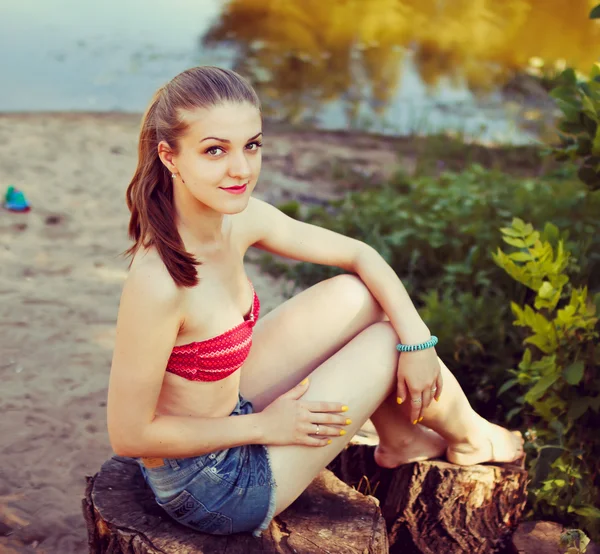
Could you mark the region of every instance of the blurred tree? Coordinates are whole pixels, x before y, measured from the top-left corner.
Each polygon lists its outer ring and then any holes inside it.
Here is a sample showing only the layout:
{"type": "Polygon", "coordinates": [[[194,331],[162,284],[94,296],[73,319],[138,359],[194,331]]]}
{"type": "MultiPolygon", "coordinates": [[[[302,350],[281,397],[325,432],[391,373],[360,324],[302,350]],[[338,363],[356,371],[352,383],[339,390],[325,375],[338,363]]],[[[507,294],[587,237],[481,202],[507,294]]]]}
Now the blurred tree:
{"type": "Polygon", "coordinates": [[[425,83],[434,86],[442,76],[465,81],[471,89],[485,91],[507,81],[516,73],[524,71],[534,62],[537,68],[549,71],[567,66],[586,72],[596,60],[600,46],[600,22],[588,19],[597,0],[463,0],[381,0],[366,2],[359,0],[260,0],[229,0],[219,20],[202,39],[205,46],[229,44],[237,49],[237,69],[253,76],[261,94],[268,99],[267,106],[294,119],[316,114],[321,104],[330,100],[342,100],[350,124],[356,118],[359,103],[366,100],[377,114],[383,111],[395,93],[407,51],[414,50],[417,69],[425,83]],[[307,106],[312,106],[309,114],[303,113],[307,106]]]}

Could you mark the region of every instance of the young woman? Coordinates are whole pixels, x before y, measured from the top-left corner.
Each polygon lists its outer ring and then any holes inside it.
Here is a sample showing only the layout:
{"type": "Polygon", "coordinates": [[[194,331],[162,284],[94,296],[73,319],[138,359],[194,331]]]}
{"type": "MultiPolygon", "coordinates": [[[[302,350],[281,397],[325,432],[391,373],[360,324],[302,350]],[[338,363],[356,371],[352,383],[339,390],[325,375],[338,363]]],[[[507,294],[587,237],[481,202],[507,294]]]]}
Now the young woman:
{"type": "Polygon", "coordinates": [[[437,357],[433,339],[397,276],[376,251],[359,241],[289,218],[272,206],[251,196],[261,169],[262,125],[259,101],[251,86],[235,72],[212,67],[195,67],[180,74],[156,93],[142,121],[138,166],[127,191],[132,240],[130,270],[122,292],[108,395],[108,430],[115,453],[136,459],[159,504],[173,519],[202,532],[220,534],[253,531],[256,536],[307,487],[316,475],[334,458],[369,417],[381,438],[375,454],[377,463],[385,467],[445,455],[452,463],[510,462],[522,456],[522,438],[481,418],[473,411],[454,377],[437,357]],[[295,259],[341,267],[348,273],[314,285],[259,319],[260,302],[244,270],[243,258],[250,245],[295,259]]]}

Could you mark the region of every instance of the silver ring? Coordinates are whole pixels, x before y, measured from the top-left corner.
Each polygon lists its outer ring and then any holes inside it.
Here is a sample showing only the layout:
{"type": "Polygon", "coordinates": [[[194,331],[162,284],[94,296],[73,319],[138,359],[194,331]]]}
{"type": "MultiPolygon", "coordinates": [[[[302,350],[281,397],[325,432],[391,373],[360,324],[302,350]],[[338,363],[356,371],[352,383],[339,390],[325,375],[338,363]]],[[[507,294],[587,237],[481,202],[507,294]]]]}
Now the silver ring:
{"type": "Polygon", "coordinates": [[[437,392],[437,387],[434,386],[431,390],[431,393],[434,394],[435,394],[436,390],[437,392]]]}
{"type": "Polygon", "coordinates": [[[317,428],[316,433],[314,434],[319,435],[320,433],[320,428],[319,424],[316,424],[317,428]]]}
{"type": "Polygon", "coordinates": [[[422,402],[422,398],[415,398],[417,399],[412,399],[412,402],[416,404],[421,404],[422,402]]]}

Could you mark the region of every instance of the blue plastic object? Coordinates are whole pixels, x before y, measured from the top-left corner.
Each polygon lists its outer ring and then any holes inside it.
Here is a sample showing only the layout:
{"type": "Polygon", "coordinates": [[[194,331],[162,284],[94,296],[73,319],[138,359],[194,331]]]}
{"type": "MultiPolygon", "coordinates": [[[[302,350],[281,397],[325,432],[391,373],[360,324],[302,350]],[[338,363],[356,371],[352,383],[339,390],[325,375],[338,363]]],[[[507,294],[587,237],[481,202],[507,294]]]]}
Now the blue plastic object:
{"type": "Polygon", "coordinates": [[[7,209],[11,211],[18,212],[28,212],[31,208],[23,192],[18,190],[14,186],[10,185],[5,194],[3,206],[7,209]]]}

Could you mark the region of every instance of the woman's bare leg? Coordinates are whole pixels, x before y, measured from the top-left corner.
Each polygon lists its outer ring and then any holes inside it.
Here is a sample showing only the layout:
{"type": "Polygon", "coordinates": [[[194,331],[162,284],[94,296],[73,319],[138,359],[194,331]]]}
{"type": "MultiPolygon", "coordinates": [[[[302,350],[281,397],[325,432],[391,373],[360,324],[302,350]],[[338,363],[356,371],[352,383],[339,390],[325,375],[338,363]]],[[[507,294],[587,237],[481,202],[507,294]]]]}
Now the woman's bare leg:
{"type": "Polygon", "coordinates": [[[284,446],[268,446],[270,453],[274,478],[277,485],[276,514],[280,513],[292,503],[319,473],[344,447],[350,439],[391,392],[395,384],[395,369],[399,354],[393,349],[398,337],[389,323],[381,322],[372,325],[363,331],[311,373],[308,390],[301,398],[308,400],[342,402],[350,407],[346,414],[353,422],[344,428],[346,435],[332,438],[331,444],[320,447],[312,447],[296,445],[284,446]]]}
{"type": "MultiPolygon", "coordinates": [[[[260,410],[307,376],[311,375],[311,385],[305,396],[309,400],[337,401],[350,405],[348,416],[353,423],[345,428],[347,434],[333,439],[332,444],[321,448],[295,446],[269,447],[273,453],[275,478],[278,484],[278,513],[286,507],[337,454],[371,415],[380,437],[379,460],[384,465],[394,466],[410,460],[437,456],[443,452],[440,436],[410,423],[407,410],[410,398],[401,407],[394,403],[398,353],[395,348],[398,338],[389,323],[383,322],[384,314],[360,279],[350,275],[343,275],[320,283],[288,301],[260,320],[256,327],[252,351],[242,371],[241,392],[260,410]]],[[[448,452],[449,458],[457,463],[472,463],[513,458],[520,445],[519,440],[502,428],[493,426],[474,413],[458,384],[446,367],[442,365],[445,388],[439,403],[426,410],[424,423],[441,433],[451,442],[448,452]]]]}
{"type": "MultiPolygon", "coordinates": [[[[388,322],[380,322],[370,326],[310,374],[310,387],[303,397],[307,400],[342,402],[349,406],[348,416],[353,423],[345,428],[346,435],[333,438],[332,444],[322,447],[292,446],[269,446],[274,476],[277,486],[277,514],[287,508],[321,471],[344,447],[350,439],[374,412],[379,411],[378,415],[372,418],[380,436],[381,446],[387,457],[396,461],[405,457],[404,447],[398,448],[399,428],[420,427],[405,424],[408,415],[384,400],[391,398],[395,390],[398,355],[394,348],[398,337],[388,322]],[[389,443],[381,439],[381,435],[388,437],[389,443]]],[[[457,463],[477,463],[490,460],[511,461],[521,453],[521,438],[493,425],[476,415],[455,380],[444,392],[439,402],[425,417],[443,434],[453,441],[448,448],[449,458],[451,453],[457,463]]],[[[451,374],[443,365],[445,387],[451,374]]]]}

